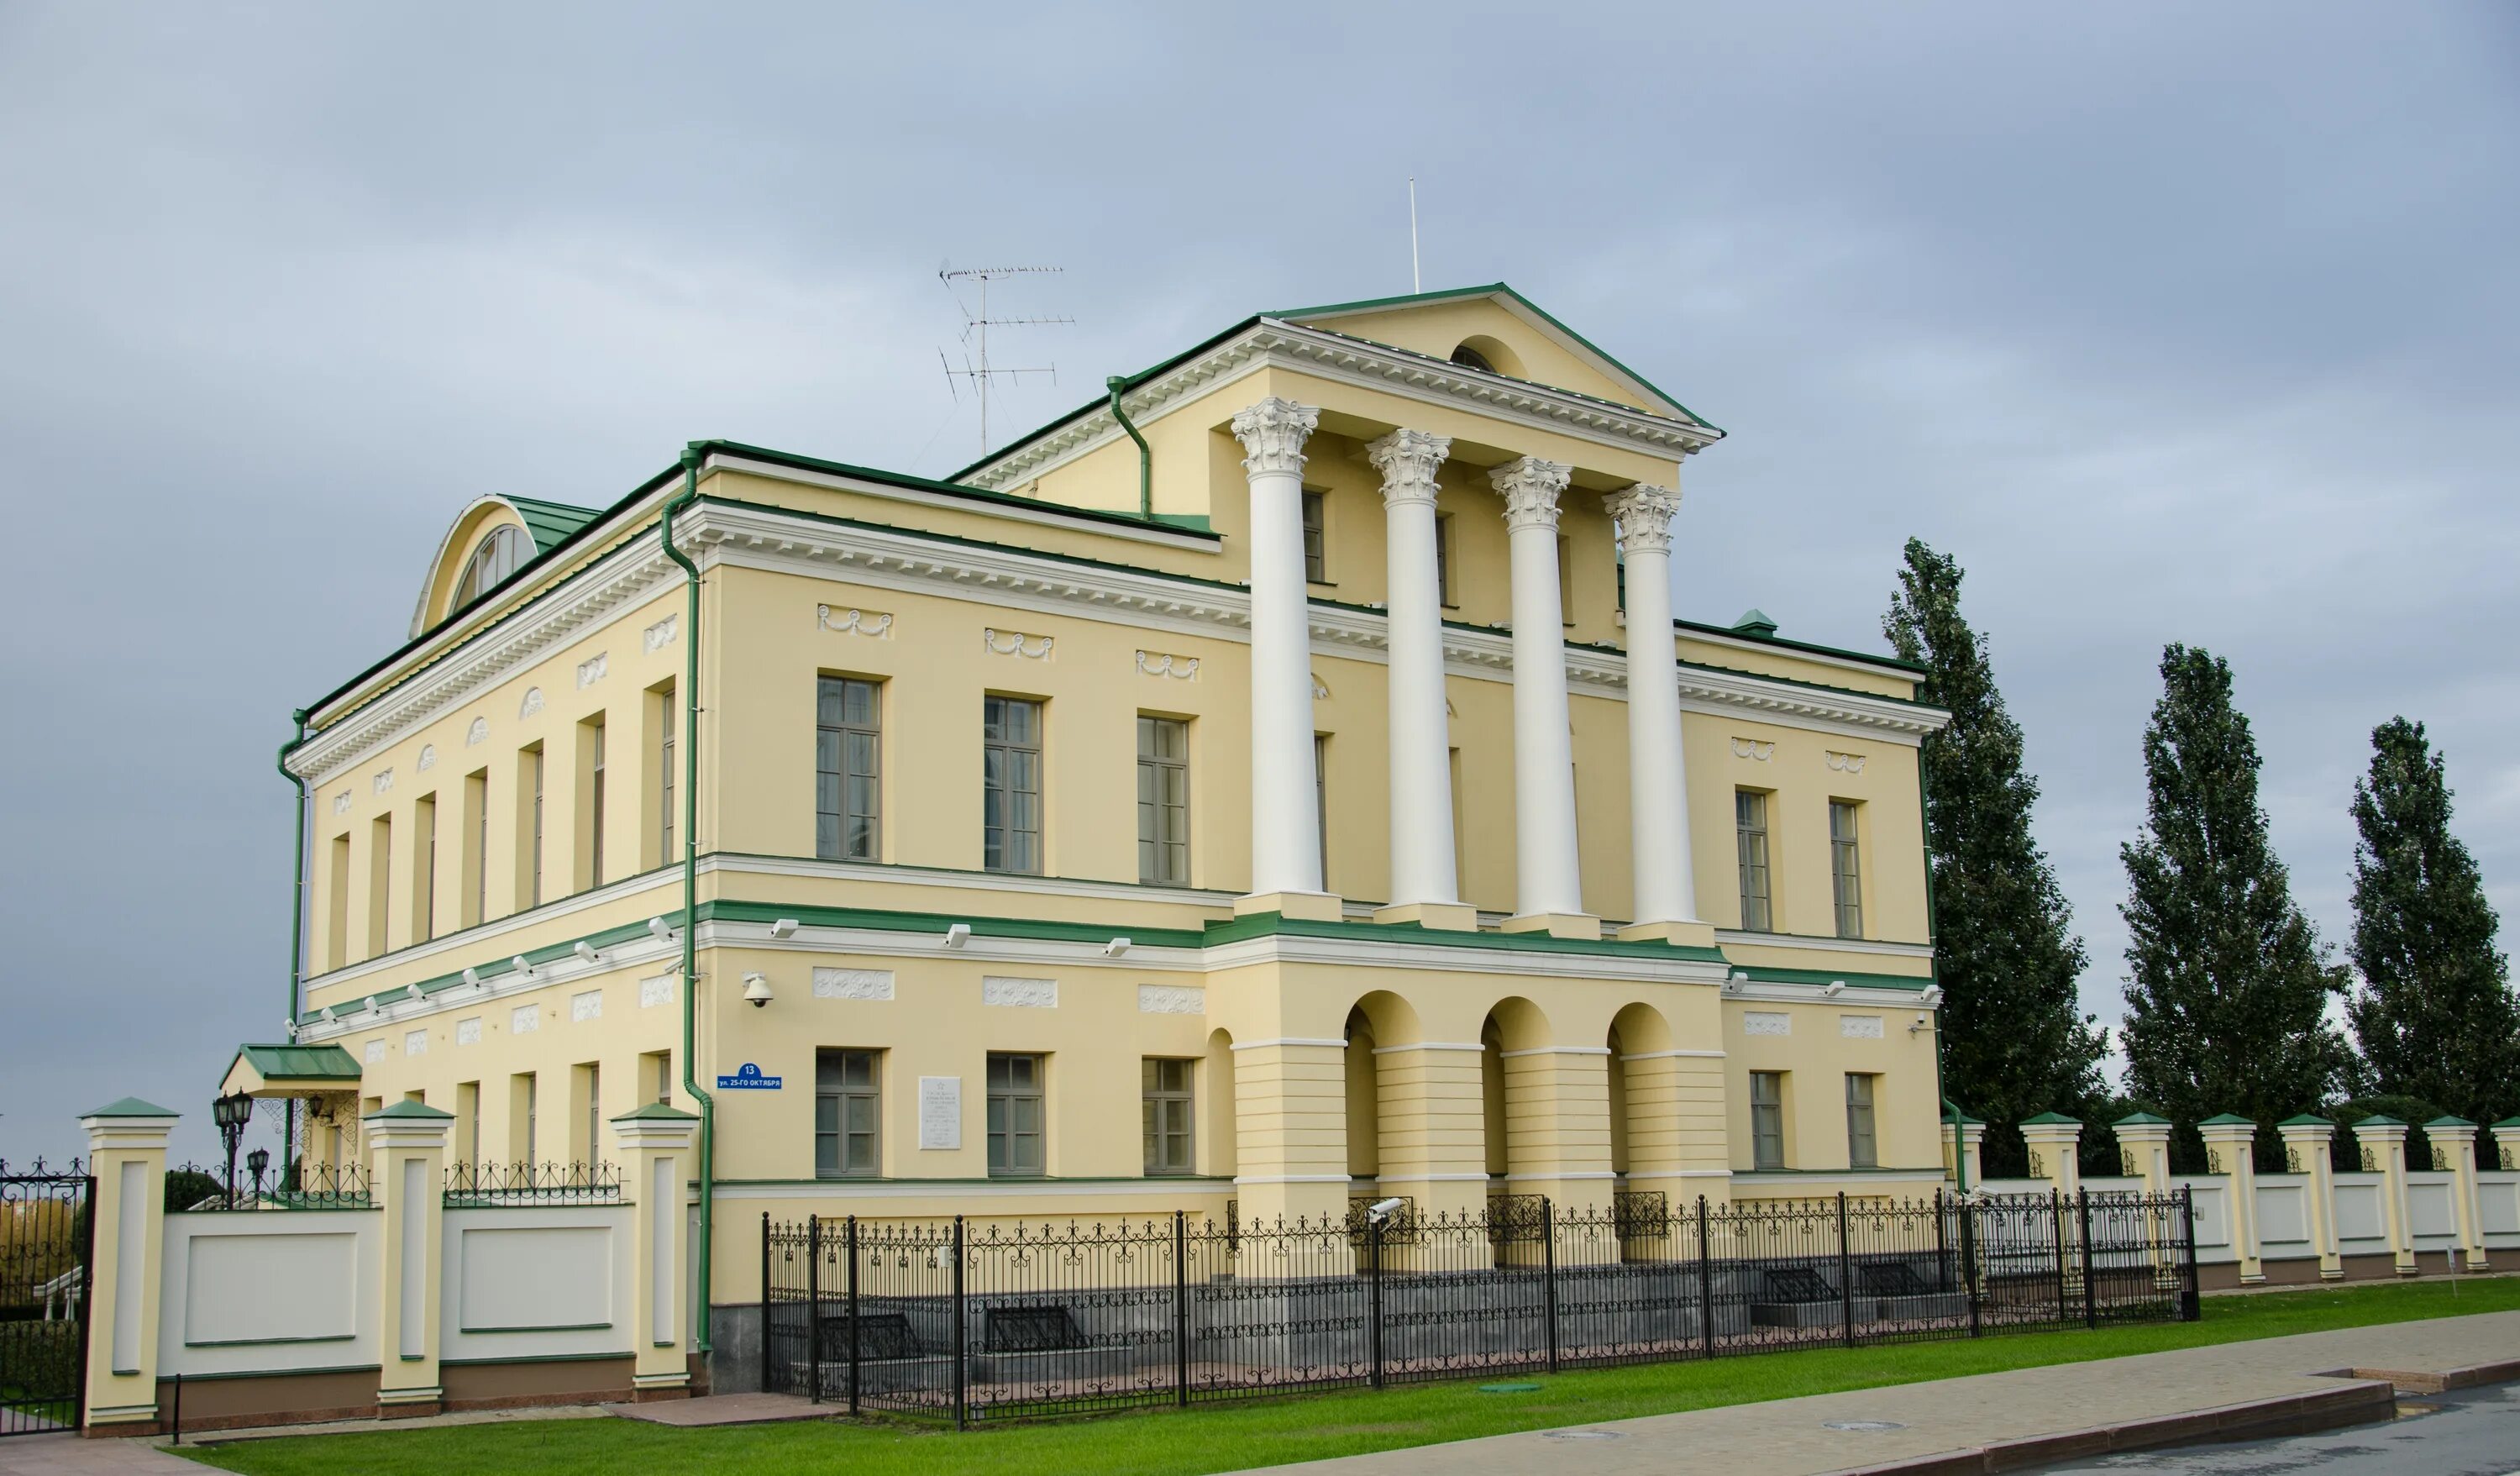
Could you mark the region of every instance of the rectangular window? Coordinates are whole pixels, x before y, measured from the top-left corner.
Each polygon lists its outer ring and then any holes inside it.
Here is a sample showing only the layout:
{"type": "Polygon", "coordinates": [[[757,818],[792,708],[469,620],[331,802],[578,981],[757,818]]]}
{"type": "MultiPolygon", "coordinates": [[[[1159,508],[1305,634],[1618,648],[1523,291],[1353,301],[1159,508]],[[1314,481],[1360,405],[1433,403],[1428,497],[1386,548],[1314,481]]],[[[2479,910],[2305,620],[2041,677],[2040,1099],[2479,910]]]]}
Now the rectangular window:
{"type": "Polygon", "coordinates": [[[458,1083],[456,1091],[456,1121],[453,1141],[455,1149],[465,1164],[479,1164],[480,1096],[478,1081],[458,1083]]]}
{"type": "Polygon", "coordinates": [[[349,868],[351,844],[349,835],[345,833],[333,838],[327,874],[327,934],[324,951],[327,970],[343,967],[347,961],[347,939],[349,909],[349,868]]]}
{"type": "Polygon", "coordinates": [[[1330,873],[1329,861],[1328,830],[1327,816],[1327,771],[1328,736],[1317,734],[1314,740],[1314,761],[1316,780],[1317,822],[1321,871],[1324,888],[1328,890],[1330,873]]]}
{"type": "Polygon", "coordinates": [[[988,1173],[995,1177],[1040,1176],[1045,1172],[1044,1136],[1044,1058],[1037,1054],[991,1053],[987,1059],[987,1094],[988,1173]]]}
{"type": "Polygon", "coordinates": [[[672,864],[679,818],[676,811],[676,787],[678,781],[676,766],[676,705],[674,689],[669,685],[661,690],[658,758],[659,832],[659,866],[672,864]]]}
{"type": "Polygon", "coordinates": [[[602,1159],[601,1067],[597,1062],[584,1065],[583,1135],[584,1153],[581,1161],[592,1164],[602,1159]]]}
{"type": "Polygon", "coordinates": [[[1303,551],[1306,580],[1313,583],[1327,583],[1326,543],[1326,493],[1307,490],[1301,493],[1303,551]]]}
{"type": "Polygon", "coordinates": [[[1846,1109],[1850,1167],[1864,1169],[1878,1167],[1874,1107],[1874,1077],[1868,1074],[1849,1073],[1846,1077],[1846,1109]]]}
{"type": "Polygon", "coordinates": [[[1763,1170],[1782,1169],[1785,1165],[1783,1115],[1783,1072],[1753,1071],[1749,1074],[1750,1087],[1753,1168],[1763,1170]]]}
{"type": "Polygon", "coordinates": [[[465,893],[467,905],[463,925],[472,927],[489,919],[486,910],[487,884],[487,847],[489,832],[489,802],[488,774],[486,768],[466,778],[466,790],[468,796],[466,861],[470,884],[465,893]]]}
{"type": "Polygon", "coordinates": [[[816,1172],[818,1177],[873,1177],[879,1174],[879,1068],[876,1051],[823,1049],[816,1053],[816,1172]]]}
{"type": "Polygon", "coordinates": [[[543,747],[539,744],[523,751],[520,757],[525,805],[525,854],[519,907],[539,906],[543,899],[544,827],[544,789],[545,768],[543,747]]]}
{"type": "Polygon", "coordinates": [[[390,893],[390,860],[392,844],[392,827],[390,817],[380,817],[372,822],[370,871],[367,904],[367,958],[384,955],[388,948],[387,926],[390,893]]]}
{"type": "Polygon", "coordinates": [[[428,942],[434,937],[434,882],[437,864],[437,800],[433,794],[420,799],[415,806],[415,849],[412,898],[414,942],[428,942]]]}
{"type": "Polygon", "coordinates": [[[522,1073],[511,1077],[510,1105],[510,1155],[515,1162],[529,1163],[535,1161],[537,1149],[536,1116],[537,1102],[537,1079],[533,1073],[522,1073]]]}
{"type": "Polygon", "coordinates": [[[1742,929],[1748,931],[1774,931],[1773,922],[1767,806],[1767,795],[1758,791],[1736,789],[1736,834],[1742,929]]]}
{"type": "Polygon", "coordinates": [[[1149,1176],[1188,1175],[1193,1171],[1192,1141],[1192,1062],[1187,1059],[1145,1058],[1142,1062],[1142,1116],[1145,1173],[1149,1176]]]}
{"type": "Polygon", "coordinates": [[[607,727],[600,716],[587,726],[591,729],[588,745],[591,767],[590,782],[589,851],[587,888],[601,887],[605,881],[605,850],[607,796],[607,777],[606,766],[607,727]]]}
{"type": "Polygon", "coordinates": [[[1138,749],[1138,834],[1141,882],[1185,885],[1190,882],[1187,723],[1180,720],[1141,715],[1137,720],[1138,749]]]}
{"type": "Polygon", "coordinates": [[[656,1051],[642,1056],[641,1076],[648,1100],[667,1106],[672,1105],[673,1080],[670,1051],[656,1051]]]}
{"type": "Polygon", "coordinates": [[[984,870],[1037,875],[1043,872],[1043,703],[1012,697],[988,696],[984,702],[984,870]]]}
{"type": "Polygon", "coordinates": [[[1575,623],[1574,596],[1570,575],[1572,546],[1570,536],[1561,534],[1556,541],[1556,559],[1561,610],[1561,622],[1567,626],[1575,623]]]}
{"type": "Polygon", "coordinates": [[[817,856],[823,859],[880,860],[880,692],[876,683],[846,678],[819,678],[817,725],[817,856]]]}
{"type": "Polygon", "coordinates": [[[1439,597],[1440,604],[1448,608],[1458,606],[1459,603],[1453,582],[1452,567],[1454,519],[1453,514],[1439,514],[1435,521],[1435,545],[1439,597]]]}
{"type": "Polygon", "coordinates": [[[1849,802],[1830,801],[1829,816],[1836,934],[1843,938],[1863,938],[1864,932],[1858,847],[1858,805],[1849,802]]]}

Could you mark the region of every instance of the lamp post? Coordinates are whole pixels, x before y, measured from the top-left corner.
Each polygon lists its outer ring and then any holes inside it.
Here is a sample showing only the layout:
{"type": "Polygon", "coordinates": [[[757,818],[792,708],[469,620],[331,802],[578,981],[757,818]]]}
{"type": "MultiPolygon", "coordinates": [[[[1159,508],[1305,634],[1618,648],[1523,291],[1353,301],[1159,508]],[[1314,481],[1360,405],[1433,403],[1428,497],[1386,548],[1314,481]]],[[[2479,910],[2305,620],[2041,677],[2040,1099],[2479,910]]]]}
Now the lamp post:
{"type": "Polygon", "coordinates": [[[266,1148],[257,1147],[247,1154],[247,1165],[252,1181],[254,1197],[258,1205],[262,1190],[262,1180],[269,1162],[270,1154],[266,1148]]]}
{"type": "Polygon", "coordinates": [[[225,1151],[225,1192],[228,1203],[232,1208],[234,1199],[234,1178],[239,1142],[251,1114],[253,1099],[248,1094],[239,1093],[218,1096],[213,1103],[214,1122],[222,1138],[225,1151]]]}

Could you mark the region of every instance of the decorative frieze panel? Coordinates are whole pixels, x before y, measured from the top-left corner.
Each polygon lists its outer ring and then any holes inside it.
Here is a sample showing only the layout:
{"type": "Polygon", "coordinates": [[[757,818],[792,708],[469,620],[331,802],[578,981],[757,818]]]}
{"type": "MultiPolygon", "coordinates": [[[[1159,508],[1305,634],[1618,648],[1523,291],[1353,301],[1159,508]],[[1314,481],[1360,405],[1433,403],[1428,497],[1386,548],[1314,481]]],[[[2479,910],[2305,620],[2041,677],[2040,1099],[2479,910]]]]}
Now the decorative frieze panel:
{"type": "Polygon", "coordinates": [[[517,1035],[536,1032],[539,1027],[539,1006],[529,1005],[514,1007],[511,1017],[511,1035],[517,1035]]]}
{"type": "Polygon", "coordinates": [[[812,971],[813,993],[816,998],[866,1001],[892,1001],[895,997],[895,973],[887,970],[817,966],[812,971]]]}
{"type": "Polygon", "coordinates": [[[1884,1021],[1881,1015],[1856,1015],[1849,1014],[1838,1017],[1841,1037],[1847,1039],[1859,1039],[1877,1040],[1884,1038],[1884,1021]]]}
{"type": "Polygon", "coordinates": [[[1195,681],[1202,663],[1199,657],[1140,649],[1135,652],[1135,666],[1140,673],[1151,676],[1186,681],[1195,681]]]}
{"type": "Polygon", "coordinates": [[[674,642],[678,633],[678,616],[670,614],[660,620],[646,627],[642,634],[643,650],[652,653],[674,642]]]}
{"type": "Polygon", "coordinates": [[[421,772],[427,772],[432,769],[436,761],[436,751],[433,744],[425,744],[418,757],[416,768],[421,772]]]}
{"type": "Polygon", "coordinates": [[[372,793],[382,795],[391,791],[394,780],[393,770],[389,768],[376,774],[372,780],[372,793]]]}
{"type": "Polygon", "coordinates": [[[1825,752],[1825,762],[1828,769],[1853,775],[1862,773],[1867,761],[1867,755],[1830,750],[1825,752]]]}
{"type": "Polygon", "coordinates": [[[381,1038],[366,1042],[363,1052],[363,1062],[369,1064],[381,1063],[385,1057],[385,1042],[381,1038]]]}
{"type": "Polygon", "coordinates": [[[1058,1007],[1058,985],[1055,979],[989,975],[982,978],[982,1004],[991,1006],[1043,1008],[1058,1007]]]}
{"type": "Polygon", "coordinates": [[[520,703],[518,715],[519,720],[527,719],[541,712],[545,704],[541,689],[537,686],[527,690],[520,703]]]}
{"type": "Polygon", "coordinates": [[[1762,763],[1772,761],[1777,745],[1774,740],[1757,740],[1733,736],[1731,739],[1731,748],[1734,757],[1748,759],[1762,763]]]}
{"type": "Polygon", "coordinates": [[[984,630],[984,644],[989,652],[1026,659],[1048,660],[1054,651],[1055,638],[1045,635],[1032,635],[990,628],[984,630]]]}
{"type": "Polygon", "coordinates": [[[889,639],[895,620],[894,613],[826,604],[817,604],[817,623],[821,629],[836,633],[853,634],[874,639],[889,639]]]}
{"type": "Polygon", "coordinates": [[[1745,1011],[1742,1017],[1744,1034],[1752,1036],[1790,1036],[1791,1014],[1780,1011],[1745,1011]]]}
{"type": "Polygon", "coordinates": [[[457,1046],[469,1046],[478,1044],[482,1033],[482,1022],[480,1016],[462,1018],[457,1022],[455,1037],[457,1046]]]}
{"type": "Polygon", "coordinates": [[[476,746],[487,739],[489,728],[486,717],[476,717],[467,728],[466,746],[476,746]]]}
{"type": "Polygon", "coordinates": [[[334,798],[332,806],[333,812],[336,816],[347,814],[352,804],[352,792],[346,789],[337,794],[334,798]]]}
{"type": "Polygon", "coordinates": [[[603,992],[599,989],[576,993],[570,999],[571,1022],[582,1022],[599,1018],[602,1013],[603,992]]]}
{"type": "Polygon", "coordinates": [[[608,670],[608,652],[601,652],[576,666],[576,685],[581,691],[606,677],[608,670]]]}
{"type": "Polygon", "coordinates": [[[406,1056],[417,1056],[427,1053],[428,1043],[428,1035],[427,1029],[416,1029],[405,1033],[403,1046],[406,1056]]]}
{"type": "Polygon", "coordinates": [[[1141,1012],[1156,1014],[1203,1014],[1205,1006],[1204,988],[1147,984],[1141,984],[1138,991],[1138,1006],[1141,1012]]]}
{"type": "Polygon", "coordinates": [[[673,1004],[676,998],[675,989],[678,975],[667,973],[641,979],[640,984],[640,1005],[642,1008],[654,1007],[673,1004]]]}

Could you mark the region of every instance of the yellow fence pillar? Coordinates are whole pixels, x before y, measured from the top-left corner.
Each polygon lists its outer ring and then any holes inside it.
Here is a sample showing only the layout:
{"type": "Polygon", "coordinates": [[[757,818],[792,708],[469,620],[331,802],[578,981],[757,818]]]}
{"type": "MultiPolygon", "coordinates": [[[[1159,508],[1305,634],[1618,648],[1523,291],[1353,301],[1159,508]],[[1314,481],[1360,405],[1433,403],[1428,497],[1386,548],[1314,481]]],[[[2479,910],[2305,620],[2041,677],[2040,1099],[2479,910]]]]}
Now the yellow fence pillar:
{"type": "Polygon", "coordinates": [[[2376,1113],[2352,1125],[2353,1133],[2367,1164],[2383,1176],[2382,1196],[2386,1232],[2396,1274],[2403,1276],[2417,1275],[2408,1195],[2406,1141],[2408,1127],[2399,1120],[2376,1113]]]}
{"type": "Polygon", "coordinates": [[[365,1116],[361,1124],[370,1159],[371,1192],[383,1220],[379,1294],[380,1343],[379,1415],[385,1418],[434,1414],[442,1408],[443,1393],[439,1375],[439,1315],[444,1160],[453,1119],[450,1112],[406,1099],[365,1116]]]}
{"type": "Polygon", "coordinates": [[[1384,1195],[1409,1198],[1420,1219],[1482,1209],[1487,1185],[1480,1048],[1474,1043],[1418,1042],[1373,1048],[1376,1127],[1379,1148],[1375,1182],[1384,1195]]]}
{"type": "Polygon", "coordinates": [[[2496,1122],[2491,1129],[2497,1147],[2495,1162],[2501,1170],[2520,1170],[2520,1115],[2496,1122]]]}
{"type": "Polygon", "coordinates": [[[1982,1143],[1986,1131],[1985,1122],[1962,1115],[1957,1123],[1946,1118],[1940,1127],[1945,1179],[1957,1185],[1959,1181],[1956,1176],[1961,1166],[1965,1165],[1965,1183],[1973,1192],[1984,1184],[1982,1143]]]}
{"type": "Polygon", "coordinates": [[[90,1435],[153,1434],[158,1422],[157,1371],[165,1163],[168,1137],[179,1114],[136,1098],[126,1098],[82,1116],[96,1186],[91,1212],[95,1250],[88,1271],[89,1347],[83,1430],[90,1435]]]}
{"type": "Polygon", "coordinates": [[[2289,1169],[2307,1178],[2308,1229],[2322,1279],[2337,1279],[2343,1275],[2335,1219],[2333,1171],[2330,1146],[2335,1125],[2315,1115],[2303,1114],[2279,1123],[2276,1129],[2285,1145],[2289,1169]]]}
{"type": "Polygon", "coordinates": [[[2255,1123],[2232,1114],[2225,1114],[2203,1121],[2198,1126],[2207,1147],[2211,1172],[2227,1179],[2231,1241],[2238,1263],[2240,1284],[2260,1284],[2265,1278],[2257,1217],[2254,1146],[2255,1123]]]}
{"type": "Polygon", "coordinates": [[[1237,1213],[1242,1224],[1337,1224],[1344,1220],[1349,1182],[1346,1157],[1345,1040],[1286,1039],[1238,1043],[1234,1048],[1238,1136],[1237,1213]]]}
{"type": "Polygon", "coordinates": [[[634,1200],[632,1225],[634,1398],[640,1402],[688,1396],[691,1293],[685,1273],[688,1257],[687,1186],[693,1178],[698,1116],[660,1103],[652,1103],[609,1121],[624,1158],[625,1185],[634,1200]]]}
{"type": "Polygon", "coordinates": [[[2121,1149],[2121,1173],[2141,1181],[2141,1192],[2149,1196],[2165,1196],[2170,1192],[2168,1145],[2172,1127],[2167,1120],[2145,1112],[2136,1112],[2111,1124],[2121,1149]]]}
{"type": "Polygon", "coordinates": [[[2048,1181],[2058,1193],[2070,1198],[2080,1190],[2079,1144],[2083,1125],[2079,1121],[2050,1111],[2023,1121],[2019,1129],[2027,1145],[2030,1177],[2048,1181]]]}
{"type": "Polygon", "coordinates": [[[2488,1270],[2479,1195],[2475,1123],[2453,1116],[2445,1116],[2424,1124],[2438,1166],[2452,1173],[2454,1228],[2458,1251],[2470,1271],[2488,1270]]]}

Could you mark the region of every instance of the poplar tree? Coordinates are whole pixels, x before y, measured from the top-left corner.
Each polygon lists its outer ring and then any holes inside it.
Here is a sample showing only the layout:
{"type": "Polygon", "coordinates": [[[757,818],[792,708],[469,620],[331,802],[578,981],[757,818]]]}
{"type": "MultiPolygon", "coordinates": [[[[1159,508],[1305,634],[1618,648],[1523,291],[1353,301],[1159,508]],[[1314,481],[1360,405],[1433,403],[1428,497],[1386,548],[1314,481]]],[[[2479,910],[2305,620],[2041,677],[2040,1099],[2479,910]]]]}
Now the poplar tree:
{"type": "Polygon", "coordinates": [[[2268,1127],[2329,1097],[2351,1058],[2343,1040],[2324,1018],[2328,997],[2344,992],[2344,969],[2331,963],[2312,925],[2290,896],[2287,871],[2272,850],[2258,790],[2261,759],[2246,718],[2233,707],[2229,665],[2205,651],[2175,644],[2166,648],[2159,669],[2165,687],[2142,738],[2149,791],[2147,827],[2121,850],[2132,892],[2120,911],[2131,932],[2123,1039],[2131,1095],[2156,1102],[2188,1135],[2203,1117],[2232,1111],[2268,1127]]]}
{"type": "Polygon", "coordinates": [[[2013,1126],[2047,1111],[2077,1112],[2102,1091],[2097,1065],[2106,1049],[2105,1032],[2079,1010],[2077,982],[2087,959],[2051,865],[2032,837],[2031,813],[2040,785],[2023,768],[2023,738],[1997,686],[1985,637],[1972,629],[1959,610],[1962,570],[1954,559],[1911,538],[1883,631],[1899,654],[1925,667],[1921,697],[1951,711],[1950,726],[1923,738],[1920,759],[1928,815],[1927,849],[1933,899],[1938,981],[1946,992],[1941,1014],[1945,1094],[1993,1126],[1985,1142],[1989,1173],[2020,1173],[2026,1159],[2013,1126]]]}
{"type": "Polygon", "coordinates": [[[2424,1098],[2479,1123],[2520,1110],[2520,1004],[2509,987],[2505,958],[2494,948],[2498,921],[2469,850],[2450,830],[2452,796],[2441,756],[2431,750],[2422,725],[2400,716],[2374,729],[2368,775],[2357,782],[2351,810],[2358,831],[2354,868],[2354,930],[2349,953],[2362,981],[2347,1009],[2377,1093],[2424,1098]]]}

